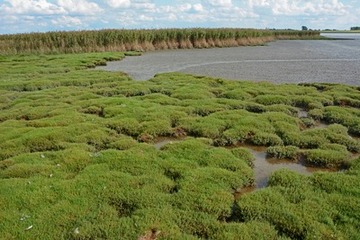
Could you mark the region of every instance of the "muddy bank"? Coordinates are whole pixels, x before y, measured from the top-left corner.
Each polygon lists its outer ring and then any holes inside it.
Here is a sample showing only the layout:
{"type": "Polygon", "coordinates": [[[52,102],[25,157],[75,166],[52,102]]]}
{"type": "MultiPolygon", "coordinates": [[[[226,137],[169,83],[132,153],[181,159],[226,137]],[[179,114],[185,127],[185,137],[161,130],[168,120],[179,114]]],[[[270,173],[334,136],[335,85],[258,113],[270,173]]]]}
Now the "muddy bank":
{"type": "Polygon", "coordinates": [[[158,73],[171,72],[179,72],[238,80],[270,81],[276,83],[326,82],[329,83],[339,83],[355,85],[359,85],[360,66],[360,34],[351,36],[352,40],[339,40],[335,41],[323,40],[283,40],[270,43],[266,46],[199,49],[172,50],[148,52],[139,57],[128,57],[122,61],[110,62],[106,66],[96,68],[112,71],[122,71],[128,73],[134,80],[148,80],[158,73]]]}

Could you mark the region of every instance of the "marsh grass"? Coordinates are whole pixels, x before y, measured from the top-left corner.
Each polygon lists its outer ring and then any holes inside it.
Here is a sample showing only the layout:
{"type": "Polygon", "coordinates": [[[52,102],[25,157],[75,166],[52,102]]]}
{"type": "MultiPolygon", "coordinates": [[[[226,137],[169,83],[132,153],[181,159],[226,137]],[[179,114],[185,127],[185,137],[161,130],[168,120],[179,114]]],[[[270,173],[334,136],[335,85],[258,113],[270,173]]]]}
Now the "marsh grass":
{"type": "Polygon", "coordinates": [[[358,215],[353,213],[357,208],[358,200],[356,200],[358,193],[355,186],[355,176],[344,173],[317,173],[310,177],[302,176],[288,170],[282,170],[275,173],[271,178],[269,184],[271,187],[255,194],[250,194],[239,199],[237,215],[241,221],[261,219],[271,222],[277,230],[293,238],[335,238],[349,238],[358,237],[359,233],[351,227],[351,220],[358,219],[358,215]],[[334,217],[340,210],[342,218],[334,217]],[[275,207],[271,206],[273,201],[277,202],[275,207]],[[344,232],[344,228],[349,227],[349,231],[344,232]],[[348,201],[347,207],[343,204],[348,201]]]}
{"type": "MultiPolygon", "coordinates": [[[[163,49],[192,48],[227,47],[236,46],[262,45],[270,41],[278,39],[315,39],[320,37],[320,33],[316,31],[304,31],[282,30],[273,31],[269,30],[243,29],[232,29],[222,28],[214,29],[195,28],[191,29],[182,29],[124,30],[109,29],[96,31],[81,31],[59,32],[35,33],[4,35],[0,35],[0,54],[40,53],[68,53],[118,51],[147,51],[163,49]]],[[[101,65],[105,64],[104,60],[99,59],[87,66],[92,67],[96,64],[101,65]]],[[[126,54],[130,56],[136,55],[136,53],[133,52],[126,54]]],[[[111,60],[111,56],[109,58],[105,60],[111,60]]]]}
{"type": "Polygon", "coordinates": [[[158,239],[248,239],[289,238],[302,239],[359,238],[359,195],[360,159],[352,159],[351,154],[360,152],[359,141],[348,134],[357,135],[359,111],[355,102],[360,99],[357,88],[340,85],[275,85],[267,83],[238,82],[177,73],[160,74],[147,82],[134,82],[124,74],[87,69],[106,60],[124,58],[124,53],[88,53],[61,55],[9,55],[1,58],[0,73],[0,236],[6,239],[125,239],[135,239],[153,232],[158,233],[158,239]],[[243,195],[234,203],[234,192],[254,183],[253,156],[247,149],[239,147],[239,143],[249,143],[268,147],[268,153],[275,157],[295,159],[300,153],[311,164],[326,167],[346,165],[348,169],[338,173],[317,173],[309,177],[283,170],[272,175],[268,188],[243,195]],[[323,121],[331,124],[324,128],[317,128],[298,117],[299,107],[309,112],[308,121],[323,121]],[[182,141],[167,144],[158,151],[153,145],[157,138],[182,136],[182,141]]]}

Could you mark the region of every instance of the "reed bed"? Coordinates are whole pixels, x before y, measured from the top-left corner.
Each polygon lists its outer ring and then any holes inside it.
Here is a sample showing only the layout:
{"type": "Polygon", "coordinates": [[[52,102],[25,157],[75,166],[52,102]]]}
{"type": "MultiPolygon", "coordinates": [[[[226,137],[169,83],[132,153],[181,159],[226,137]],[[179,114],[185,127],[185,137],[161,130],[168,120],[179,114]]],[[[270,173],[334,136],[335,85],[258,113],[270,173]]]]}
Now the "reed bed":
{"type": "Polygon", "coordinates": [[[42,33],[31,33],[4,35],[0,35],[0,53],[5,54],[42,53],[46,54],[53,53],[73,53],[94,52],[117,51],[146,51],[166,49],[193,48],[226,47],[249,45],[262,45],[267,42],[279,39],[297,39],[320,38],[320,33],[316,31],[273,30],[242,29],[228,28],[209,29],[199,28],[191,29],[168,29],[146,30],[123,30],[111,29],[92,31],[61,31],[42,33]]]}

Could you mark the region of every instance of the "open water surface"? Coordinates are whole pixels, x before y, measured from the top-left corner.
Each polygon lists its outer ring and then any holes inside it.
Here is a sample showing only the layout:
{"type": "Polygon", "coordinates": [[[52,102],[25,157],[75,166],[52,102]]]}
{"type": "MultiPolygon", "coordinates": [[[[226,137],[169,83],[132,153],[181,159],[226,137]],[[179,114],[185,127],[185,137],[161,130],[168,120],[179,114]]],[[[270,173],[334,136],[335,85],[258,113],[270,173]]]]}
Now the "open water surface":
{"type": "Polygon", "coordinates": [[[324,34],[325,37],[338,38],[338,40],[281,40],[270,43],[266,46],[199,49],[166,50],[162,51],[147,52],[138,57],[126,57],[123,61],[108,62],[108,65],[96,68],[112,71],[120,71],[125,72],[131,76],[134,80],[148,80],[158,73],[173,72],[179,72],[238,80],[269,81],[276,83],[324,82],[329,83],[341,83],[353,85],[360,85],[360,34],[324,34]]]}

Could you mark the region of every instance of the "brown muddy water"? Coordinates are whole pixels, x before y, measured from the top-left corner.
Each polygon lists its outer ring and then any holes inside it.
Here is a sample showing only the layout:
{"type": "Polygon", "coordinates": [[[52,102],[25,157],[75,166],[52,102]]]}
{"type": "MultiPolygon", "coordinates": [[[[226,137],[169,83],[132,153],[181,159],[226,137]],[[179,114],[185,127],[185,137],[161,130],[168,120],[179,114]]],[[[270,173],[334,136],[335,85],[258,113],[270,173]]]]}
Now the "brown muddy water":
{"type": "Polygon", "coordinates": [[[327,83],[340,83],[354,85],[360,85],[360,34],[326,34],[326,36],[333,38],[337,38],[340,40],[281,40],[270,43],[266,46],[201,49],[167,50],[162,51],[146,52],[142,56],[134,57],[127,57],[121,61],[108,62],[107,66],[103,66],[95,68],[111,71],[121,71],[126,73],[136,80],[146,80],[151,79],[156,73],[175,72],[180,72],[236,80],[268,81],[276,83],[326,82],[327,83]]]}
{"type": "Polygon", "coordinates": [[[254,157],[254,162],[253,160],[254,165],[255,181],[255,188],[261,188],[266,187],[270,176],[274,172],[281,169],[285,168],[304,175],[310,175],[315,172],[324,171],[329,172],[333,172],[336,170],[316,167],[309,167],[304,165],[300,162],[295,162],[287,160],[283,160],[270,158],[267,158],[266,147],[262,147],[246,145],[241,146],[246,148],[252,153],[254,157]]]}
{"type": "MultiPolygon", "coordinates": [[[[274,171],[285,168],[296,172],[302,174],[306,175],[310,175],[315,172],[321,171],[332,172],[336,170],[315,167],[311,167],[305,166],[301,163],[292,161],[275,159],[267,158],[266,149],[268,148],[261,146],[257,146],[242,144],[235,147],[243,147],[249,150],[254,156],[253,167],[255,178],[254,186],[244,188],[237,191],[234,195],[240,195],[249,192],[253,191],[257,189],[266,187],[268,182],[269,178],[274,171]]],[[[166,137],[155,140],[154,147],[159,150],[164,146],[168,144],[171,144],[182,141],[186,138],[164,138],[166,137]]]]}

